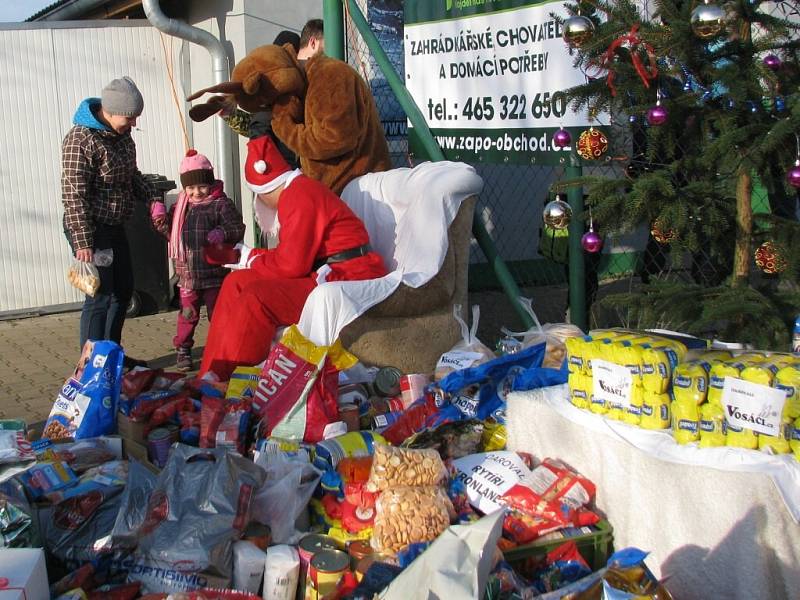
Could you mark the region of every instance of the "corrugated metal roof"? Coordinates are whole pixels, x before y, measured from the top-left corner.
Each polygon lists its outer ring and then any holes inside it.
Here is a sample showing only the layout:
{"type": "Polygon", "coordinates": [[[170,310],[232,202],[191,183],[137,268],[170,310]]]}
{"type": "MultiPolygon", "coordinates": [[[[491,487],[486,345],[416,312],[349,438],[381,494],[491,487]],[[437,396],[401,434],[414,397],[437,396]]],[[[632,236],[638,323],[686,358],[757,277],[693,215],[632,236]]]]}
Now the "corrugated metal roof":
{"type": "Polygon", "coordinates": [[[58,0],[43,8],[36,13],[25,19],[26,22],[30,22],[35,21],[46,14],[52,10],[71,3],[76,0],[58,0]]]}

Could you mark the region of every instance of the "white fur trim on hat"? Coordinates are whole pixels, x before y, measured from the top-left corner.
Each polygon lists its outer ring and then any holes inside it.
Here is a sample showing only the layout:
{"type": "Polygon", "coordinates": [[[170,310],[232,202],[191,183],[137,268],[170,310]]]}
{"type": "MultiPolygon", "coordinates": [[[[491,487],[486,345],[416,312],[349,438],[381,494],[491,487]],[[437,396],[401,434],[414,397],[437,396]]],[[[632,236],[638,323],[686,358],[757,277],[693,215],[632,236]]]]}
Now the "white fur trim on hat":
{"type": "MultiPolygon", "coordinates": [[[[286,183],[287,184],[296,177],[300,172],[299,168],[293,171],[287,171],[275,177],[275,178],[268,182],[259,186],[252,184],[248,181],[246,181],[249,188],[256,194],[263,193],[268,193],[274,190],[281,185],[286,183]]],[[[256,168],[258,163],[254,163],[254,169],[256,168]]]]}

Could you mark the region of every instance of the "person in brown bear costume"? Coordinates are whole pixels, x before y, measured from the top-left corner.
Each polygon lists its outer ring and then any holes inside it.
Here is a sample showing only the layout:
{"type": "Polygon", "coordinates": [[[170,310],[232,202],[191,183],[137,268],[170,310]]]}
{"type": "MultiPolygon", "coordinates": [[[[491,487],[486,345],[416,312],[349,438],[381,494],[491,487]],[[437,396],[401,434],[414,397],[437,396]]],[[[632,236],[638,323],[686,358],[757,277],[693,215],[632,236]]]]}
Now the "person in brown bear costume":
{"type": "Polygon", "coordinates": [[[191,108],[190,115],[194,121],[201,121],[234,104],[251,113],[272,110],[272,127],[275,134],[300,157],[300,164],[304,174],[323,183],[338,195],[352,179],[368,173],[391,169],[388,147],[375,103],[369,87],[353,68],[344,62],[321,54],[312,57],[302,64],[291,44],[267,45],[254,49],[235,66],[230,81],[197,92],[187,98],[192,101],[207,92],[221,92],[227,95],[212,97],[208,102],[191,108]]]}

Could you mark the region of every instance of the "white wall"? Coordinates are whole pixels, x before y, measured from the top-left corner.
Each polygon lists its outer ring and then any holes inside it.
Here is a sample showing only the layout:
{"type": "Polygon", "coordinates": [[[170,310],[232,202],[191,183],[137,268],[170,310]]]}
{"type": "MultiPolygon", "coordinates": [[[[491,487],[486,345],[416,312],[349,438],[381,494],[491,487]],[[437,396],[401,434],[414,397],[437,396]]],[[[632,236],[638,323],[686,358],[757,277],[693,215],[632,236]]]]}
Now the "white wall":
{"type": "Polygon", "coordinates": [[[139,169],[145,173],[160,173],[171,177],[183,150],[179,122],[166,75],[164,54],[156,31],[131,22],[97,26],[97,22],[42,24],[0,27],[0,77],[4,90],[0,97],[0,214],[0,314],[82,301],[82,295],[65,281],[71,255],[61,225],[63,212],[60,189],[60,148],[62,139],[70,127],[75,110],[83,98],[100,95],[102,88],[112,79],[128,74],[136,82],[145,99],[145,108],[133,137],[136,142],[139,169]]]}

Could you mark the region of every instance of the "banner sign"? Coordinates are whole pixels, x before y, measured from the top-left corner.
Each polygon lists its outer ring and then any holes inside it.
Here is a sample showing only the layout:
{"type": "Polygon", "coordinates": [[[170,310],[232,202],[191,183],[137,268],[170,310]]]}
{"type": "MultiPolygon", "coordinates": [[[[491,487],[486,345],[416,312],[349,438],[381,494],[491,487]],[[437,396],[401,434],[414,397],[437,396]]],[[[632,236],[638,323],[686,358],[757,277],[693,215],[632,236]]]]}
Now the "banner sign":
{"type": "MultiPolygon", "coordinates": [[[[564,90],[586,82],[585,75],[573,66],[574,58],[562,37],[561,27],[550,14],[568,15],[563,2],[545,2],[530,0],[406,0],[404,38],[406,85],[448,159],[508,163],[557,163],[567,152],[552,145],[552,134],[562,126],[572,132],[574,141],[589,124],[586,114],[575,113],[568,107],[564,90]]],[[[412,151],[420,152],[419,140],[409,123],[409,144],[412,151]]]]}

